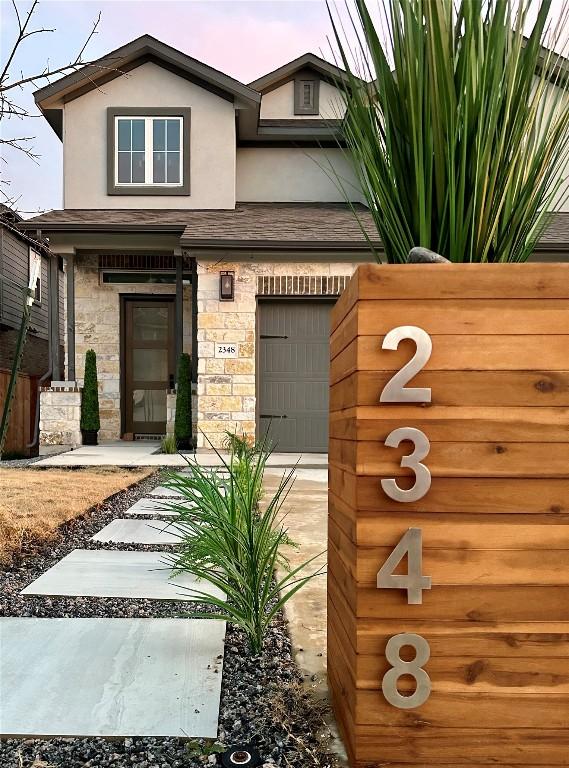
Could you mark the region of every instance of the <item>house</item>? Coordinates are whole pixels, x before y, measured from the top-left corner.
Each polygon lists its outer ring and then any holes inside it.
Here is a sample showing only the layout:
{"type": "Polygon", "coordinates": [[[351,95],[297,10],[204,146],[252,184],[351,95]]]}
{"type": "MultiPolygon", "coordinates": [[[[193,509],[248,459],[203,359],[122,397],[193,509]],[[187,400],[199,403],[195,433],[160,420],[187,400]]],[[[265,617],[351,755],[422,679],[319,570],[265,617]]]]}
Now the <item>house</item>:
{"type": "MultiPolygon", "coordinates": [[[[359,262],[374,259],[373,248],[381,248],[348,158],[337,139],[347,81],[344,71],[309,53],[246,85],[146,35],[35,93],[36,103],[64,145],[64,209],[37,216],[26,223],[29,233],[37,230],[49,237],[52,250],[64,259],[66,272],[66,387],[47,393],[42,401],[42,438],[50,442],[78,441],[79,398],[74,382],[82,379],[84,354],[91,347],[97,352],[100,389],[101,440],[153,437],[172,430],[176,360],[182,350],[192,355],[198,448],[222,444],[225,430],[235,428],[260,435],[270,427],[281,451],[326,451],[327,442],[329,310],[359,262]]],[[[555,230],[545,246],[551,256],[560,245],[555,230]]]]}
{"type": "MultiPolygon", "coordinates": [[[[40,261],[40,270],[31,312],[31,318],[24,350],[20,371],[34,377],[44,377],[47,383],[51,379],[49,346],[50,342],[50,318],[49,305],[50,295],[59,296],[63,311],[63,260],[52,256],[46,243],[30,236],[20,230],[21,216],[4,204],[0,204],[0,369],[10,371],[13,363],[23,312],[24,301],[34,261],[40,261]],[[49,293],[52,280],[57,282],[60,290],[49,293]]],[[[63,312],[59,311],[58,337],[63,338],[63,312]]],[[[63,362],[64,348],[59,344],[59,358],[63,362]]]]}

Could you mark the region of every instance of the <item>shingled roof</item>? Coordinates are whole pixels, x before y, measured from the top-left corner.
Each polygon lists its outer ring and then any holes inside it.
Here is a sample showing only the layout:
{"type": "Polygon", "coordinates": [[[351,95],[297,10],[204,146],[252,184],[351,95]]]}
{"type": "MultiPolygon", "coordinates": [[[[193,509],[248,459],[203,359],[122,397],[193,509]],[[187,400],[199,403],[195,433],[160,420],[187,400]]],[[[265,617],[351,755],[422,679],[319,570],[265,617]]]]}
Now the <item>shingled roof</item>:
{"type": "MultiPolygon", "coordinates": [[[[19,227],[29,230],[41,230],[45,233],[60,231],[168,232],[179,233],[182,245],[189,247],[275,248],[352,249],[368,249],[369,245],[351,208],[344,204],[322,203],[238,203],[235,209],[77,209],[53,210],[22,222],[19,227]]],[[[538,250],[569,250],[569,212],[554,215],[539,244],[538,250]]],[[[371,215],[363,205],[354,205],[359,220],[375,247],[382,248],[371,215]]]]}
{"type": "MultiPolygon", "coordinates": [[[[369,245],[353,212],[347,204],[334,204],[238,203],[235,209],[184,210],[176,209],[78,209],[56,210],[29,219],[23,225],[28,229],[40,229],[46,233],[58,231],[97,231],[180,232],[182,245],[212,247],[284,247],[369,249],[369,245]]],[[[379,242],[370,212],[363,205],[355,205],[357,214],[366,231],[378,246],[379,242]]]]}

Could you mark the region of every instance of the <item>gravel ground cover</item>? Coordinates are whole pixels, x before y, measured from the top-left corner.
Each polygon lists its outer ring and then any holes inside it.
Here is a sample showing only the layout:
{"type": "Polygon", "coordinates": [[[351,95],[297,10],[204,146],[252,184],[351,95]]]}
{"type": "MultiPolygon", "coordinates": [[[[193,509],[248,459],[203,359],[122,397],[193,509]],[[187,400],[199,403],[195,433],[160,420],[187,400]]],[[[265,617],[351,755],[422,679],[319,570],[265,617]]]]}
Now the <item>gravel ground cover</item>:
{"type": "MultiPolygon", "coordinates": [[[[149,768],[191,768],[218,763],[217,753],[230,745],[254,743],[266,766],[325,768],[336,764],[328,749],[330,734],[325,722],[326,708],[303,685],[294,660],[285,621],[281,616],[271,629],[262,654],[256,658],[249,655],[244,636],[238,629],[228,626],[225,651],[218,740],[216,744],[144,737],[108,741],[101,738],[35,739],[0,739],[0,768],[103,768],[107,766],[149,768]]],[[[62,526],[60,538],[40,549],[25,551],[18,561],[0,571],[0,616],[71,617],[183,617],[179,603],[143,599],[21,596],[21,590],[75,548],[138,549],[156,549],[156,546],[91,542],[93,535],[162,481],[157,473],[111,498],[88,515],[62,526]]],[[[159,547],[167,552],[175,547],[159,547]]],[[[191,610],[191,604],[185,604],[185,610],[191,610]]]]}

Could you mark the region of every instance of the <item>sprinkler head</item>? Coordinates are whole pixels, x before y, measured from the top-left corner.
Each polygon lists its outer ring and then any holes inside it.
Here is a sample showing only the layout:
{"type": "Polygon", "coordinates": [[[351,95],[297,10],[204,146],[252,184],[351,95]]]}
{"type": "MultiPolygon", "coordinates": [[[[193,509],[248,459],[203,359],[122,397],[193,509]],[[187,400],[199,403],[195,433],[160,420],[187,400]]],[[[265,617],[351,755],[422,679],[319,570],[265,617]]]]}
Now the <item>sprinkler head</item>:
{"type": "Polygon", "coordinates": [[[231,747],[221,754],[221,763],[224,768],[237,768],[244,765],[247,768],[257,768],[262,762],[258,751],[248,744],[244,745],[239,745],[231,747]]]}

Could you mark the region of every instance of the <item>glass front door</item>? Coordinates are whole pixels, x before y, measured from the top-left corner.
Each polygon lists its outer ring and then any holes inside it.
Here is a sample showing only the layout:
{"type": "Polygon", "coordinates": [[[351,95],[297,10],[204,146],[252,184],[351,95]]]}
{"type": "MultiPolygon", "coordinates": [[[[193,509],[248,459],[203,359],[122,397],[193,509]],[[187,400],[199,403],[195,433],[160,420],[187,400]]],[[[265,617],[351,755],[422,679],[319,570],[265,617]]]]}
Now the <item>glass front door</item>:
{"type": "Polygon", "coordinates": [[[127,433],[139,434],[163,435],[166,431],[166,392],[173,387],[174,375],[174,302],[170,300],[134,299],[126,299],[125,304],[125,338],[124,342],[125,388],[124,404],[125,408],[125,425],[127,433]]]}

